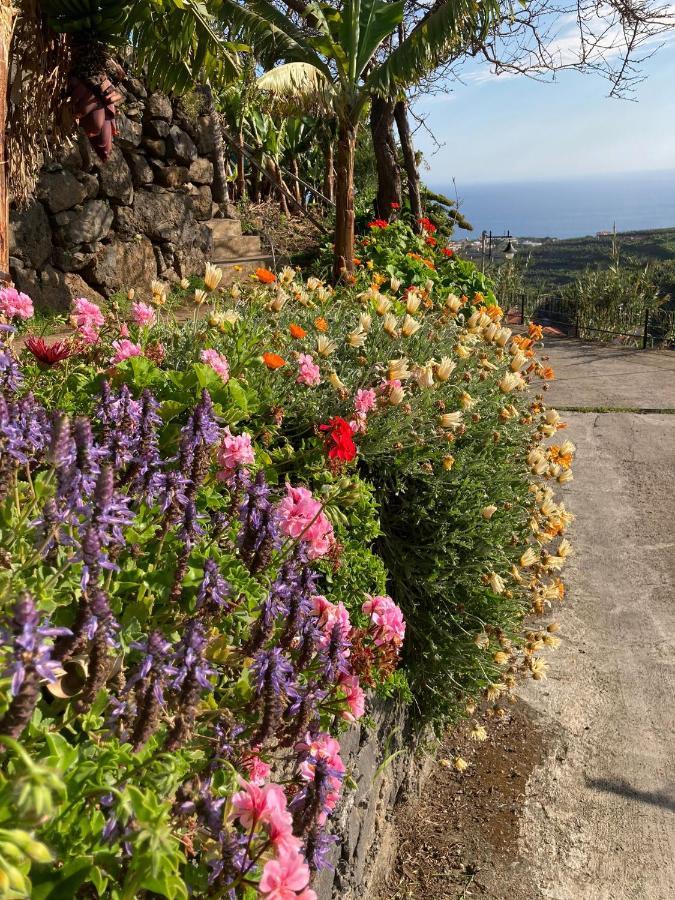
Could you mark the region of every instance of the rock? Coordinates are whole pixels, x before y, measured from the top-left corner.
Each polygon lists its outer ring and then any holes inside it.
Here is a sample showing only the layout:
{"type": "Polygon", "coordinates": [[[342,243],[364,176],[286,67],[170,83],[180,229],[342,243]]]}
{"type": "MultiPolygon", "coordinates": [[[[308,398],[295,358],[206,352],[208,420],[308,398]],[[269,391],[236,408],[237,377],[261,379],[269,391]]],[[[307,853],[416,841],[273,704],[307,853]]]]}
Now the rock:
{"type": "Polygon", "coordinates": [[[207,116],[198,116],[195,127],[196,141],[199,152],[202,156],[211,156],[214,150],[210,118],[207,116]]]}
{"type": "Polygon", "coordinates": [[[187,167],[171,166],[157,168],[155,172],[155,182],[167,188],[175,188],[185,183],[188,175],[187,167]]]}
{"type": "Polygon", "coordinates": [[[135,122],[141,121],[143,117],[145,107],[143,103],[139,102],[134,102],[130,103],[126,102],[124,106],[124,111],[127,117],[135,122]]]}
{"type": "Polygon", "coordinates": [[[142,82],[138,79],[132,76],[127,76],[123,82],[124,87],[137,97],[144,99],[148,96],[147,90],[142,82]]]}
{"type": "Polygon", "coordinates": [[[54,149],[53,160],[59,164],[59,166],[70,171],[77,172],[81,171],[83,164],[82,155],[77,141],[73,142],[71,141],[54,149]]]}
{"type": "Polygon", "coordinates": [[[113,211],[106,202],[100,199],[92,199],[85,202],[81,210],[69,218],[61,230],[60,243],[65,246],[72,246],[99,240],[106,236],[113,222],[114,216],[113,211]]]}
{"type": "Polygon", "coordinates": [[[144,138],[142,143],[148,152],[150,156],[156,157],[162,159],[166,156],[166,143],[164,140],[156,139],[144,138]]]}
{"type": "Polygon", "coordinates": [[[98,162],[99,159],[93,149],[89,140],[82,130],[80,128],[77,140],[78,146],[82,159],[82,166],[84,171],[87,172],[91,171],[98,162]]]}
{"type": "Polygon", "coordinates": [[[140,153],[135,152],[126,154],[126,159],[130,169],[133,185],[137,188],[145,184],[150,184],[153,180],[153,171],[145,156],[140,153]]]}
{"type": "Polygon", "coordinates": [[[37,198],[45,203],[51,213],[55,213],[70,209],[79,204],[86,198],[86,191],[72,173],[65,170],[54,172],[43,172],[39,180],[37,190],[37,198]]]}
{"type": "Polygon", "coordinates": [[[158,92],[154,92],[147,98],[145,112],[146,117],[150,119],[164,119],[170,122],[173,116],[173,111],[171,102],[165,94],[158,92]]]}
{"type": "Polygon", "coordinates": [[[211,188],[205,184],[198,187],[191,185],[189,192],[192,199],[194,215],[198,221],[210,220],[212,213],[212,206],[213,202],[211,188]]]}
{"type": "Polygon", "coordinates": [[[65,272],[78,272],[82,270],[94,260],[95,253],[91,252],[75,251],[58,247],[54,251],[53,258],[55,267],[65,272]]]}
{"type": "Polygon", "coordinates": [[[99,163],[100,179],[100,191],[103,196],[107,196],[114,202],[129,205],[133,202],[134,193],[131,172],[120,148],[114,142],[109,159],[104,163],[99,163]]]}
{"type": "Polygon", "coordinates": [[[13,278],[18,289],[29,294],[38,310],[53,311],[63,311],[69,308],[73,298],[81,296],[98,303],[104,302],[103,296],[93,289],[78,275],[74,273],[63,273],[50,265],[38,272],[28,269],[17,269],[13,271],[13,278]]]}
{"type": "Polygon", "coordinates": [[[115,238],[108,244],[101,248],[87,271],[88,278],[94,283],[108,296],[117,291],[132,288],[148,288],[151,281],[157,277],[157,268],[153,246],[147,238],[143,237],[127,242],[115,238]]]}
{"type": "Polygon", "coordinates": [[[157,241],[173,241],[177,243],[184,237],[184,233],[195,226],[191,198],[184,193],[170,192],[158,187],[136,191],[132,207],[118,207],[115,224],[121,233],[131,237],[139,233],[144,233],[151,239],[157,241]]]}
{"type": "Polygon", "coordinates": [[[138,122],[133,121],[121,112],[116,115],[117,137],[115,142],[121,147],[127,149],[131,149],[137,147],[141,141],[143,130],[142,125],[138,122]]]}
{"type": "Polygon", "coordinates": [[[97,176],[93,174],[81,173],[79,176],[79,180],[85,189],[87,198],[90,199],[94,198],[98,195],[99,189],[99,182],[97,176]]]}
{"type": "Polygon", "coordinates": [[[144,133],[152,139],[165,139],[169,135],[170,127],[169,123],[166,121],[158,119],[154,120],[146,121],[144,128],[144,133]]]}
{"type": "Polygon", "coordinates": [[[174,125],[170,129],[166,143],[168,156],[175,158],[179,163],[188,164],[195,160],[198,156],[197,148],[194,142],[186,132],[174,125]]]}
{"type": "Polygon", "coordinates": [[[52,251],[52,235],[48,217],[42,204],[33,200],[24,210],[11,210],[10,215],[9,243],[10,249],[10,255],[18,258],[37,270],[50,258],[52,251]]]}
{"type": "Polygon", "coordinates": [[[213,164],[209,159],[199,158],[192,162],[189,168],[188,180],[195,184],[200,184],[207,185],[213,183],[214,173],[214,169],[213,164]]]}

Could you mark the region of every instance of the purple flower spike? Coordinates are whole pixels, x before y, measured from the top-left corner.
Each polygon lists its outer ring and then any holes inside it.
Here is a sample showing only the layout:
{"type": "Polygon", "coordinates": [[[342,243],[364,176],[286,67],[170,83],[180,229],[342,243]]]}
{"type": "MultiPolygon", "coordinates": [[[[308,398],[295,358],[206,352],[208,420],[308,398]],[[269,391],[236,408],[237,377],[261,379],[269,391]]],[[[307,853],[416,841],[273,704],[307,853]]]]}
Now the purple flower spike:
{"type": "Polygon", "coordinates": [[[221,575],[215,559],[209,558],[204,562],[204,575],[197,596],[197,608],[209,614],[214,614],[225,611],[232,607],[232,603],[228,596],[230,592],[230,585],[221,575]]]}

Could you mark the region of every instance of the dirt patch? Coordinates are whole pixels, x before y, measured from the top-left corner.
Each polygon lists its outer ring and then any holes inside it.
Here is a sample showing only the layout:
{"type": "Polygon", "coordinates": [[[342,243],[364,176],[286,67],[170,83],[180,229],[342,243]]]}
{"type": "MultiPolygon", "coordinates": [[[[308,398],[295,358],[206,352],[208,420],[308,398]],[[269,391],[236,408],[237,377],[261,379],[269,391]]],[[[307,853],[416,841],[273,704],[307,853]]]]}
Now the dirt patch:
{"type": "Polygon", "coordinates": [[[552,739],[543,734],[533,711],[523,703],[510,708],[506,718],[484,720],[489,739],[479,744],[455,733],[448,734],[440,749],[435,766],[421,800],[401,807],[394,818],[399,847],[394,869],[371,900],[443,900],[453,898],[488,897],[492,900],[539,900],[540,894],[528,874],[527,867],[518,855],[520,825],[528,778],[545,756],[552,739]],[[454,770],[453,762],[457,755],[469,762],[469,767],[462,775],[454,770]]]}

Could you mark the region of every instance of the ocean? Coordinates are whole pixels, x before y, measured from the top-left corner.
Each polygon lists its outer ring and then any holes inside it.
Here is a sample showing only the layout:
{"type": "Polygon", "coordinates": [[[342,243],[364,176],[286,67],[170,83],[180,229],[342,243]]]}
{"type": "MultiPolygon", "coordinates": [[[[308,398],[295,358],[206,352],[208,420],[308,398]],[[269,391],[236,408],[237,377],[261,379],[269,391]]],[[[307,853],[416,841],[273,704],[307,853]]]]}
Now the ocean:
{"type": "Polygon", "coordinates": [[[675,227],[675,171],[664,171],[587,177],[519,183],[443,184],[429,185],[434,189],[452,198],[459,196],[461,212],[473,226],[473,232],[456,231],[456,237],[479,237],[483,229],[502,235],[508,231],[517,237],[548,237],[563,238],[593,235],[600,231],[611,231],[615,224],[617,231],[627,231],[675,227]]]}

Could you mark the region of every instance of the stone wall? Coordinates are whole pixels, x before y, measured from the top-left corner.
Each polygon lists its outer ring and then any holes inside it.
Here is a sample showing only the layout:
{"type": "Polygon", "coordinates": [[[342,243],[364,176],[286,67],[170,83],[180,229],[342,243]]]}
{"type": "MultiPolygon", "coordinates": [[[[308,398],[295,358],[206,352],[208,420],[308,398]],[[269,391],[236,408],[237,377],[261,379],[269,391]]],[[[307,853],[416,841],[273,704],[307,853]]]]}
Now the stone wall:
{"type": "Polygon", "coordinates": [[[155,277],[168,282],[203,271],[213,243],[206,221],[212,218],[211,184],[214,177],[207,117],[191,121],[166,96],[156,93],[149,95],[140,81],[129,77],[119,88],[127,95],[117,117],[118,132],[109,161],[102,164],[81,132],[70,146],[61,148],[42,168],[35,198],[26,208],[10,212],[10,270],[17,287],[30,295],[38,308],[57,310],[68,306],[72,296],[106,297],[119,290],[148,285],[155,277]]]}
{"type": "Polygon", "coordinates": [[[332,828],[342,839],[332,852],[333,870],[322,870],[314,880],[313,886],[320,900],[367,900],[373,888],[391,867],[397,848],[392,819],[396,805],[418,796],[423,788],[431,768],[433,743],[431,733],[421,730],[411,719],[409,707],[391,702],[373,701],[369,709],[375,728],[354,726],[340,738],[343,760],[356,786],[350,790],[348,784],[344,787],[342,803],[331,817],[332,828]]]}

